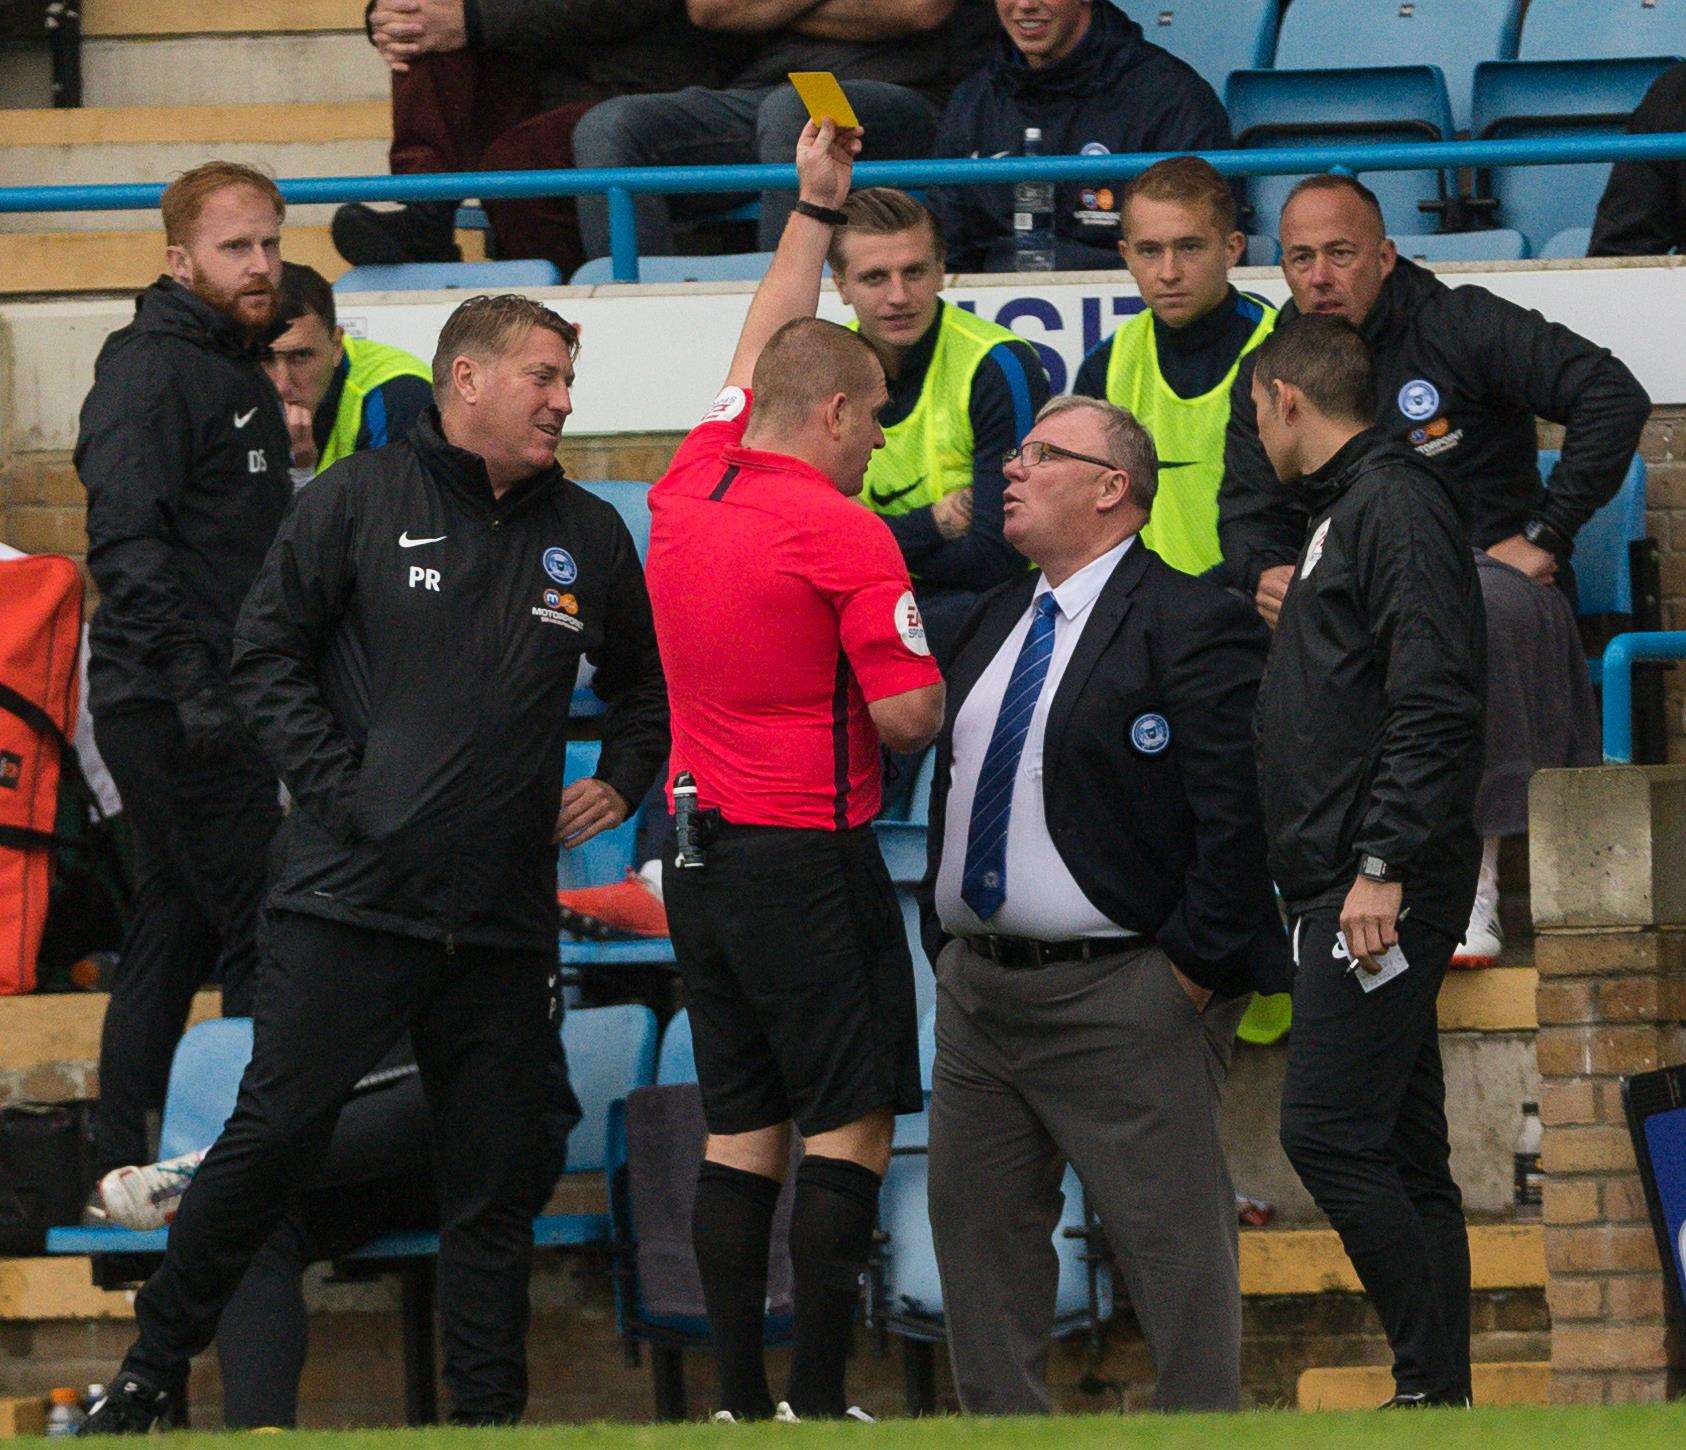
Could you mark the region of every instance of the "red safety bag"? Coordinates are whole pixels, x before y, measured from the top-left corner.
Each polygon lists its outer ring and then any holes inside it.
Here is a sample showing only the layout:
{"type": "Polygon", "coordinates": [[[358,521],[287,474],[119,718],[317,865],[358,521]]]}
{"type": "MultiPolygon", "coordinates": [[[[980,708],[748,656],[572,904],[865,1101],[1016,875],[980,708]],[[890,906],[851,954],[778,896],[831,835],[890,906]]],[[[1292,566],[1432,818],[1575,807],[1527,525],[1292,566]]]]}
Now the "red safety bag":
{"type": "Polygon", "coordinates": [[[37,954],[47,914],[61,766],[76,715],[83,590],[76,564],[63,556],[42,555],[0,561],[0,995],[28,992],[35,987],[37,954]]]}

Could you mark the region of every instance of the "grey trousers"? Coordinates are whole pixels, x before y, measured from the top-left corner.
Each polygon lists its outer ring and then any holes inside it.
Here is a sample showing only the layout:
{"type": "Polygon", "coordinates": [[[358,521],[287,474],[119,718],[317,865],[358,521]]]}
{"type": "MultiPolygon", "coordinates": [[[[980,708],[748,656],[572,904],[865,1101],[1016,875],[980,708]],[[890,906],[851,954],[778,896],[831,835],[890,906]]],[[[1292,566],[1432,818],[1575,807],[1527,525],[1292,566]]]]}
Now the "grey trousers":
{"type": "Polygon", "coordinates": [[[1156,947],[1029,971],[1004,969],[955,941],[939,955],[935,1060],[929,1143],[929,1202],[957,1393],[964,1412],[985,1414],[1044,1413],[1052,1407],[1045,1380],[1059,1269],[1051,1238],[1061,1213],[1060,1183],[1068,1161],[1076,1170],[1105,1231],[1157,1367],[1156,1405],[1167,1410],[1236,1410],[1239,1406],[1240,1301],[1236,1199],[1219,1138],[1219,1102],[1236,1027],[1249,999],[1214,1000],[1198,1014],[1156,947]]]}

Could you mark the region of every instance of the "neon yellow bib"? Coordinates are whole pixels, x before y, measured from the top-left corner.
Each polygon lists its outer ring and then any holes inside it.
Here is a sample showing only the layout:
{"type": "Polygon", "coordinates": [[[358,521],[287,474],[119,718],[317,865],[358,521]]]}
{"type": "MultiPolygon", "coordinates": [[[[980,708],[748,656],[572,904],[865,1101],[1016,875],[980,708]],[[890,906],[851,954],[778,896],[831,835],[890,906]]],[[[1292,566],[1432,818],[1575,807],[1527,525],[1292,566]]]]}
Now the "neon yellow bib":
{"type": "Polygon", "coordinates": [[[875,512],[892,516],[931,506],[940,498],[972,483],[974,441],[970,418],[972,379],[986,356],[1001,343],[1019,340],[1017,333],[945,303],[940,303],[938,336],[917,402],[907,417],[885,430],[886,444],[872,456],[860,500],[875,512]]]}
{"type": "Polygon", "coordinates": [[[1128,410],[1144,425],[1154,440],[1160,462],[1158,489],[1148,524],[1142,531],[1143,541],[1173,567],[1191,574],[1202,574],[1222,560],[1217,533],[1217,494],[1222,479],[1225,437],[1230,411],[1230,394],[1242,357],[1258,347],[1274,326],[1277,311],[1257,298],[1250,298],[1263,308],[1262,318],[1223,379],[1209,392],[1188,400],[1177,395],[1160,373],[1152,314],[1145,310],[1122,325],[1113,336],[1106,381],[1107,400],[1128,410]]]}
{"type": "Polygon", "coordinates": [[[431,369],[418,358],[400,348],[346,335],[342,341],[350,367],[342,389],[334,424],[315,470],[319,474],[334,462],[354,451],[363,424],[365,403],[369,394],[387,382],[402,376],[413,376],[432,381],[431,369]]]}

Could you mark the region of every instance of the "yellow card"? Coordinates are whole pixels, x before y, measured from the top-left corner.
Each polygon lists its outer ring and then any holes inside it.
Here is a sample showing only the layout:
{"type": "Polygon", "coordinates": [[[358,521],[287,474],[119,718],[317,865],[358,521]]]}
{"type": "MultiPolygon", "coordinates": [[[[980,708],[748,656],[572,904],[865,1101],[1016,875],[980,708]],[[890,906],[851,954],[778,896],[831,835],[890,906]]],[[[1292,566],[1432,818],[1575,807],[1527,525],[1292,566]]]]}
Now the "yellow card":
{"type": "Polygon", "coordinates": [[[829,118],[840,128],[856,128],[860,124],[841,86],[832,72],[825,71],[790,72],[788,78],[805,104],[812,120],[819,125],[829,118]]]}

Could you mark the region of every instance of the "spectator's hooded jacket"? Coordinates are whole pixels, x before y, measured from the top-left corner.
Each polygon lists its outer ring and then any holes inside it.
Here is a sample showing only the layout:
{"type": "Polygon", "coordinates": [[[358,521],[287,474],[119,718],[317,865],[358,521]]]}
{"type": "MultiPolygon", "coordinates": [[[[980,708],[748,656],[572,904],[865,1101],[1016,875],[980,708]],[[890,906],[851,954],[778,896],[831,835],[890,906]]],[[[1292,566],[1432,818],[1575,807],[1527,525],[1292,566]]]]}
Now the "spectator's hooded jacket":
{"type": "MultiPolygon", "coordinates": [[[[942,157],[1021,156],[1026,128],[1039,127],[1045,155],[1211,150],[1232,144],[1227,116],[1214,90],[1188,65],[1146,40],[1140,26],[1110,3],[1095,3],[1087,32],[1070,54],[1047,68],[1033,70],[1005,32],[998,36],[994,58],[954,92],[940,122],[935,150],[942,157]]],[[[1010,186],[932,189],[927,200],[945,226],[949,261],[956,271],[1013,269],[1013,192],[1010,186]]],[[[1117,268],[1118,200],[1124,183],[1115,181],[1086,185],[1063,183],[1056,188],[1055,216],[1059,266],[1063,269],[1117,268]]]]}
{"type": "Polygon", "coordinates": [[[1340,905],[1357,876],[1360,855],[1375,855],[1403,874],[1405,908],[1457,938],[1467,924],[1482,849],[1472,815],[1483,768],[1486,635],[1482,600],[1467,535],[1466,497],[1456,483],[1375,429],[1353,437],[1323,466],[1293,486],[1310,511],[1310,522],[1259,691],[1255,732],[1270,871],[1292,915],[1340,905]]]}

